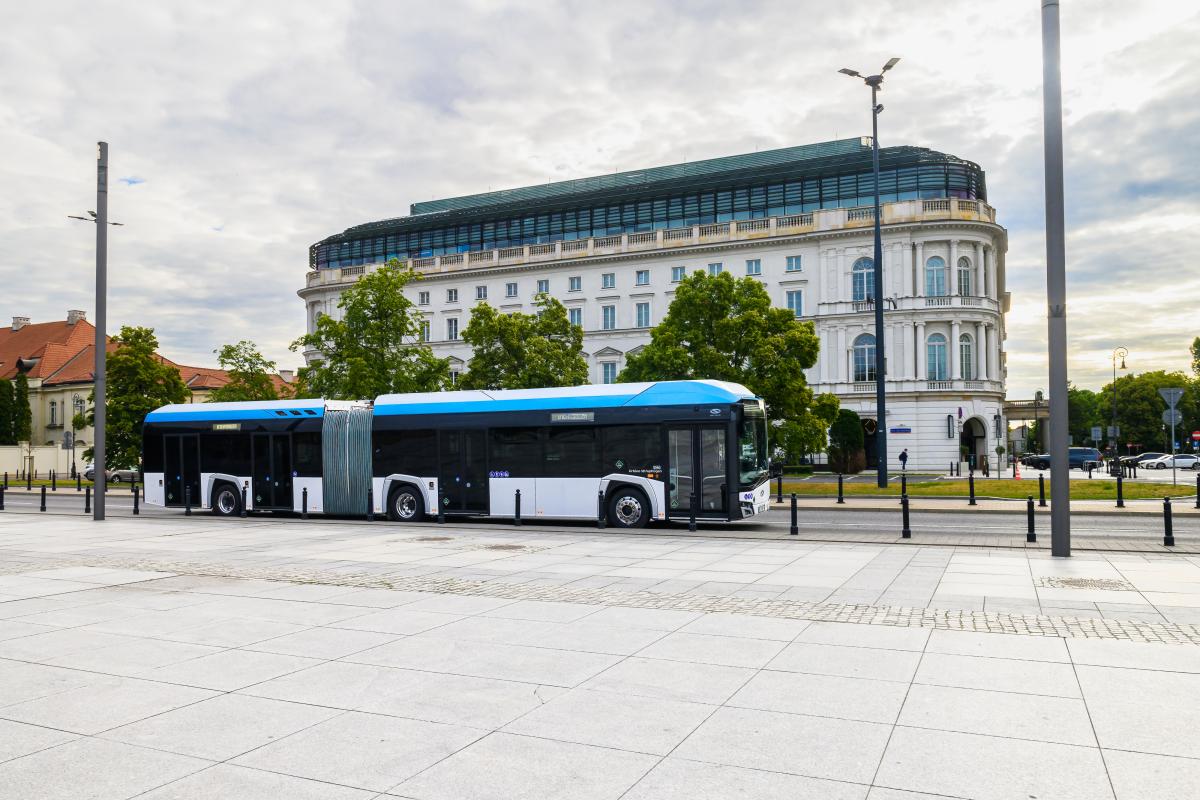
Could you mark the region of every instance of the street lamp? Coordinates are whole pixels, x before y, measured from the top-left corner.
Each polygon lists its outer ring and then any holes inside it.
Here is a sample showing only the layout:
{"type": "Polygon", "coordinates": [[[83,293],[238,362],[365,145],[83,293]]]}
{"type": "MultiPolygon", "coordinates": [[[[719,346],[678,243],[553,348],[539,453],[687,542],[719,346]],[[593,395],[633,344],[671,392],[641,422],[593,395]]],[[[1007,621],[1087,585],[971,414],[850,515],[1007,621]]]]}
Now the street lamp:
{"type": "Polygon", "coordinates": [[[1112,422],[1111,439],[1114,461],[1114,468],[1119,469],[1120,462],[1119,449],[1117,383],[1117,361],[1120,357],[1120,370],[1127,370],[1125,358],[1128,354],[1128,349],[1120,345],[1112,353],[1113,374],[1112,393],[1112,422]]]}
{"type": "Polygon", "coordinates": [[[883,310],[884,311],[879,173],[878,117],[884,107],[877,103],[877,94],[882,88],[885,73],[894,67],[900,59],[891,57],[878,74],[865,76],[854,70],[843,68],[838,71],[850,77],[861,78],[871,91],[872,137],[872,154],[874,193],[874,246],[873,269],[874,294],[876,403],[877,407],[876,447],[878,464],[877,471],[878,486],[885,489],[888,483],[887,462],[887,434],[885,396],[885,352],[883,310]]]}
{"type": "Polygon", "coordinates": [[[1039,414],[1039,406],[1044,399],[1044,395],[1043,391],[1039,389],[1034,393],[1034,423],[1036,427],[1035,445],[1036,452],[1040,455],[1043,447],[1042,442],[1043,437],[1039,414]]]}

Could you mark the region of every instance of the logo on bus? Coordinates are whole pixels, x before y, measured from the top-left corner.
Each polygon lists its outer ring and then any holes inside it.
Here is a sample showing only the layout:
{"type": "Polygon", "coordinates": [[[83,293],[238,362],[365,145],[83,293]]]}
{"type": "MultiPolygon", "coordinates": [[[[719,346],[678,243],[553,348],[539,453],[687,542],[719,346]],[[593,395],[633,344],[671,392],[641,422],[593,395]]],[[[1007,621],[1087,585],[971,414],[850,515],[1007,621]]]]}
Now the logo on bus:
{"type": "Polygon", "coordinates": [[[494,478],[506,478],[510,477],[509,471],[499,470],[489,472],[489,477],[494,478]]]}

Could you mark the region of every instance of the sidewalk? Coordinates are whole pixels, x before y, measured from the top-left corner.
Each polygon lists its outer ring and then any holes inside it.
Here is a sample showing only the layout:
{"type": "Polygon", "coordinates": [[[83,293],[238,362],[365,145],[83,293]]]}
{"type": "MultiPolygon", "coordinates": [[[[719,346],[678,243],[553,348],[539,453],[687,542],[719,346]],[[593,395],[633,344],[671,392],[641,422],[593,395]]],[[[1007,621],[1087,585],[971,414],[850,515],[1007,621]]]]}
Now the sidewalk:
{"type": "MultiPolygon", "coordinates": [[[[969,506],[966,497],[941,497],[909,495],[910,510],[923,512],[972,513],[1024,513],[1026,508],[1027,499],[990,498],[977,497],[977,506],[969,506]]],[[[901,503],[898,496],[845,495],[845,504],[837,504],[836,494],[828,496],[797,496],[797,507],[803,509],[815,509],[857,511],[871,510],[884,511],[895,511],[901,503]]],[[[1071,515],[1085,514],[1090,515],[1163,514],[1163,503],[1161,499],[1125,500],[1125,508],[1119,510],[1111,500],[1071,500],[1071,515]]],[[[1174,516],[1200,516],[1193,497],[1172,498],[1171,508],[1174,516]]],[[[783,503],[778,503],[772,493],[772,507],[778,509],[790,509],[790,497],[785,491],[783,503]]],[[[1047,515],[1050,511],[1049,498],[1046,507],[1038,507],[1035,493],[1035,512],[1047,515]]]]}

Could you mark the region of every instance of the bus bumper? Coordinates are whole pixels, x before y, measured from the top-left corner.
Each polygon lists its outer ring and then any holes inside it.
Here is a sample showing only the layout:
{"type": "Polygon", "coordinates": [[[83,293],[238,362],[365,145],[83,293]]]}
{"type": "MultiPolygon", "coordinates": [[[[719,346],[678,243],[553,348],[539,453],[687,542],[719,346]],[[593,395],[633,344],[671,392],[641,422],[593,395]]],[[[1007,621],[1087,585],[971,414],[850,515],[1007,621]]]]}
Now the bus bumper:
{"type": "Polygon", "coordinates": [[[751,490],[740,492],[741,518],[747,518],[767,511],[770,506],[770,483],[769,478],[751,490]]]}

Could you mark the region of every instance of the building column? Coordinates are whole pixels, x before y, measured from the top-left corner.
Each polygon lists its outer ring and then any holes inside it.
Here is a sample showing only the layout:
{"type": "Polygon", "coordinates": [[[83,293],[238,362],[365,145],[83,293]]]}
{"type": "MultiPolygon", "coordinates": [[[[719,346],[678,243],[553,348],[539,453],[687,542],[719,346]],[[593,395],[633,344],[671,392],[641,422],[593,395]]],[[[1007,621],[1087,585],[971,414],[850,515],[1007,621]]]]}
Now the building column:
{"type": "Polygon", "coordinates": [[[989,372],[988,367],[987,326],[982,321],[976,324],[976,359],[977,367],[976,369],[977,379],[981,381],[987,381],[989,372]]]}
{"type": "Polygon", "coordinates": [[[837,345],[836,354],[837,372],[835,378],[838,382],[847,382],[849,375],[848,370],[846,336],[846,330],[844,326],[837,329],[837,345]]]}
{"type": "Polygon", "coordinates": [[[988,351],[989,365],[989,374],[992,380],[997,381],[1002,380],[1001,369],[1001,360],[1000,356],[1001,342],[1000,330],[998,326],[993,326],[994,331],[991,337],[990,346],[988,351]]]}
{"type": "Polygon", "coordinates": [[[924,288],[925,284],[924,275],[925,264],[923,252],[923,242],[915,242],[916,262],[914,266],[914,296],[919,297],[924,296],[924,288]]]}
{"type": "Polygon", "coordinates": [[[984,296],[986,293],[986,282],[985,271],[983,261],[983,246],[981,242],[974,243],[974,253],[975,283],[972,294],[976,296],[984,296]]]}
{"type": "Polygon", "coordinates": [[[819,337],[820,347],[818,360],[819,376],[820,383],[825,383],[829,382],[830,340],[830,331],[823,327],[819,332],[819,337]]]}
{"type": "Polygon", "coordinates": [[[997,282],[995,253],[994,248],[990,246],[985,248],[984,252],[985,264],[985,270],[987,282],[987,289],[986,293],[988,297],[998,300],[997,287],[997,282]]]}
{"type": "Polygon", "coordinates": [[[838,248],[837,253],[838,285],[839,289],[836,301],[848,301],[852,296],[852,287],[850,282],[849,267],[847,260],[846,248],[838,248]]]}
{"type": "Polygon", "coordinates": [[[896,342],[895,338],[896,326],[889,324],[885,324],[885,378],[890,378],[897,371],[896,360],[896,342]]]}
{"type": "Polygon", "coordinates": [[[922,381],[926,380],[926,362],[927,358],[925,348],[925,325],[922,321],[915,324],[915,341],[914,352],[916,356],[916,374],[917,380],[922,381]]]}
{"type": "Polygon", "coordinates": [[[960,322],[956,319],[951,322],[950,351],[950,374],[949,376],[951,380],[961,379],[959,343],[960,331],[960,322]]]}
{"type": "Polygon", "coordinates": [[[949,273],[947,277],[948,295],[953,296],[958,295],[957,261],[958,259],[958,240],[951,239],[949,242],[949,273]]]}
{"type": "Polygon", "coordinates": [[[905,244],[898,247],[899,262],[898,267],[901,272],[901,288],[900,293],[902,297],[908,297],[914,294],[912,287],[913,272],[912,267],[912,248],[911,244],[905,244]]]}

